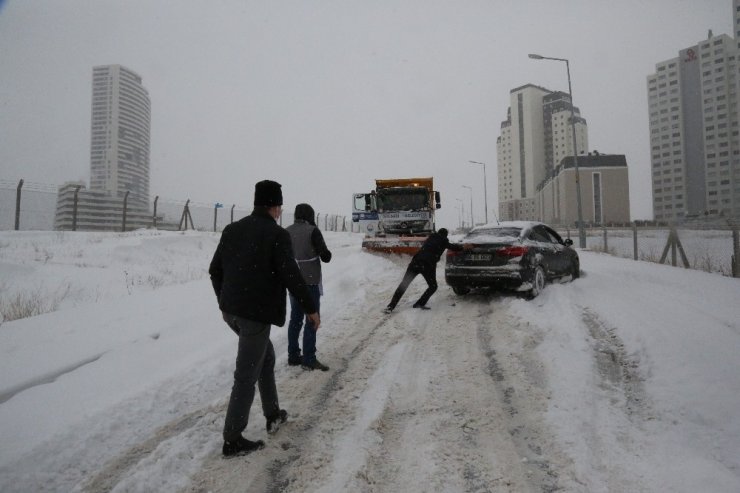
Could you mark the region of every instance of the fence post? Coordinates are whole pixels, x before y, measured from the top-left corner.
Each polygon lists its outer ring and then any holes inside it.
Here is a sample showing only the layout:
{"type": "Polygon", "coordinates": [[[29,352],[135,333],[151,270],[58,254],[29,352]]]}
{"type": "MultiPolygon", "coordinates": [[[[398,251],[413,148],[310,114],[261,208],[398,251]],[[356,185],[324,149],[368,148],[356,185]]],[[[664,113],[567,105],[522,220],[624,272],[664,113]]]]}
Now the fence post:
{"type": "Polygon", "coordinates": [[[122,232],[126,232],[127,207],[127,201],[129,194],[129,193],[128,189],[125,193],[123,202],[123,206],[122,227],[122,232]]]}
{"type": "Polygon", "coordinates": [[[606,253],[608,253],[608,249],[607,230],[605,226],[603,229],[603,251],[606,253]]]}
{"type": "Polygon", "coordinates": [[[736,226],[733,230],[733,250],[732,265],[733,277],[740,278],[740,231],[736,226]]]}
{"type": "Polygon", "coordinates": [[[635,221],[633,224],[633,244],[634,260],[638,260],[638,250],[637,229],[637,224],[635,221]]]}
{"type": "Polygon", "coordinates": [[[214,206],[214,218],[213,233],[217,232],[217,213],[218,209],[223,207],[223,204],[216,202],[214,206]]]}
{"type": "Polygon", "coordinates": [[[157,228],[157,208],[158,200],[159,196],[157,195],[154,200],[152,222],[154,230],[155,229],[157,228]]]}
{"type": "Polygon", "coordinates": [[[234,221],[234,212],[235,204],[233,204],[230,211],[230,222],[233,223],[234,221]]]}
{"type": "Polygon", "coordinates": [[[76,231],[77,229],[77,224],[78,202],[78,193],[81,187],[82,186],[77,186],[74,191],[73,206],[72,231],[76,231]]]}
{"type": "Polygon", "coordinates": [[[25,180],[21,179],[20,180],[17,187],[16,201],[15,220],[15,231],[19,230],[20,224],[20,213],[21,195],[21,191],[24,181],[25,180]]]}

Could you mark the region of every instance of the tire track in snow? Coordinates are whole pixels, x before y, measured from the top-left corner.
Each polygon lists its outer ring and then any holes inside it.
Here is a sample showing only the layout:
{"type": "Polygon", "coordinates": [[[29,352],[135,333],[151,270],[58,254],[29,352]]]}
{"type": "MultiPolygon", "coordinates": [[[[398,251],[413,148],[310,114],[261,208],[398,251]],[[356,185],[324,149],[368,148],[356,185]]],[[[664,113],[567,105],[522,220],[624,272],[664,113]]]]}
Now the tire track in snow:
{"type": "MultiPolygon", "coordinates": [[[[307,372],[299,368],[276,369],[281,406],[289,410],[289,420],[274,437],[267,440],[267,449],[272,451],[227,460],[217,457],[208,458],[199,473],[194,476],[190,486],[184,490],[189,492],[216,491],[263,491],[267,492],[304,491],[306,482],[315,487],[328,473],[326,468],[330,465],[331,449],[336,437],[349,427],[358,412],[354,407],[369,378],[395,339],[388,331],[389,316],[370,318],[366,316],[367,309],[355,311],[359,316],[353,320],[342,319],[347,329],[335,332],[321,343],[322,354],[332,354],[330,364],[332,369],[328,372],[307,372]]],[[[369,301],[369,309],[380,313],[382,305],[369,301]]],[[[375,295],[384,299],[389,295],[385,290],[378,288],[375,295]]],[[[260,408],[258,395],[252,407],[253,413],[260,408]]]]}
{"type": "Polygon", "coordinates": [[[499,303],[479,306],[479,322],[476,329],[481,350],[488,362],[487,373],[501,400],[505,418],[505,423],[513,445],[519,455],[522,468],[528,491],[552,492],[563,490],[560,479],[570,468],[570,459],[556,446],[553,433],[549,430],[544,420],[548,395],[543,366],[535,350],[538,343],[537,337],[517,320],[508,314],[506,308],[512,300],[504,299],[499,303]]]}
{"type": "Polygon", "coordinates": [[[120,455],[114,460],[108,463],[105,467],[83,483],[81,490],[88,493],[107,492],[111,491],[142,461],[156,454],[158,447],[164,443],[186,433],[190,430],[204,425],[205,421],[212,422],[215,416],[223,413],[225,409],[224,403],[192,412],[162,427],[147,440],[138,444],[120,455]]]}
{"type": "Polygon", "coordinates": [[[639,359],[626,353],[624,344],[617,334],[615,329],[608,326],[594,313],[588,309],[582,309],[582,319],[587,328],[592,339],[592,346],[597,369],[601,380],[600,387],[619,396],[614,402],[618,403],[623,402],[624,412],[630,418],[646,418],[650,409],[644,384],[644,380],[639,367],[639,359]]]}
{"type": "MultiPolygon", "coordinates": [[[[356,332],[366,332],[362,340],[348,339],[356,345],[343,352],[346,356],[342,358],[339,367],[331,370],[326,377],[319,372],[311,372],[310,376],[319,375],[324,381],[317,390],[311,386],[305,397],[310,399],[309,412],[296,417],[301,419],[291,425],[290,440],[282,440],[281,447],[292,452],[289,458],[275,463],[270,466],[266,484],[263,491],[275,492],[283,492],[295,481],[291,479],[293,470],[302,462],[303,450],[309,451],[313,440],[327,441],[320,435],[332,435],[335,430],[322,430],[316,426],[317,421],[323,423],[325,415],[333,416],[335,428],[340,429],[345,426],[351,426],[351,420],[356,412],[347,405],[351,402],[359,400],[358,379],[350,374],[356,370],[357,363],[362,360],[364,352],[373,352],[372,357],[364,357],[367,362],[378,363],[377,354],[374,350],[378,343],[373,340],[378,332],[388,323],[390,316],[383,316],[379,321],[372,321],[369,328],[360,325],[356,332]],[[331,409],[327,408],[331,404],[335,406],[331,409]],[[348,398],[342,397],[349,392],[348,398]]],[[[374,367],[364,363],[361,373],[365,375],[374,367]]],[[[334,354],[342,354],[342,349],[336,350],[334,354]]],[[[321,468],[326,467],[326,461],[322,461],[321,468]]],[[[303,396],[299,394],[295,397],[300,400],[303,396]]]]}

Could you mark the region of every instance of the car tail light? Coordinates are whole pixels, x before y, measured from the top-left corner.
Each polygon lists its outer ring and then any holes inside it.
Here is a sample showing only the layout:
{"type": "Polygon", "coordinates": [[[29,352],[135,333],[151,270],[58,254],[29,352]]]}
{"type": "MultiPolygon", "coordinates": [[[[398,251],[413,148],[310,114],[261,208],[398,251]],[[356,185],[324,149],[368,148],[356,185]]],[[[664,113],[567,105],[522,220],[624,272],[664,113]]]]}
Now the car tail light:
{"type": "Polygon", "coordinates": [[[455,257],[462,253],[463,252],[460,252],[452,250],[447,250],[446,257],[447,255],[447,258],[455,257]]]}
{"type": "Polygon", "coordinates": [[[512,257],[520,257],[525,255],[528,251],[530,247],[524,246],[506,246],[508,247],[503,247],[496,250],[496,253],[501,256],[512,257]]]}

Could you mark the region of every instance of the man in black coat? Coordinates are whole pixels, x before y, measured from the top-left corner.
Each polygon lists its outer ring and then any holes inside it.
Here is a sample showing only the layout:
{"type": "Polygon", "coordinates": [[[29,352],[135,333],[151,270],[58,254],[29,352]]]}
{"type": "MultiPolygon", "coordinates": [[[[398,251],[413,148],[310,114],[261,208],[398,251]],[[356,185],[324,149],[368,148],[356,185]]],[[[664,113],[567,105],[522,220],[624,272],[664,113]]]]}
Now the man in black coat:
{"type": "Polygon", "coordinates": [[[389,304],[384,311],[388,313],[392,312],[412,281],[417,275],[421,274],[427,282],[428,287],[419,299],[412,307],[416,308],[427,309],[426,303],[437,289],[436,274],[436,265],[446,249],[457,251],[472,249],[472,244],[451,244],[448,239],[448,231],[443,227],[437,232],[431,234],[424,242],[421,248],[413,257],[406,271],[389,304]]]}
{"type": "Polygon", "coordinates": [[[290,236],[276,221],[280,217],[282,202],[281,184],[267,180],[256,184],[253,214],[225,227],[209,268],[209,272],[224,320],[239,337],[238,351],[233,386],[225,420],[223,454],[229,456],[248,453],[264,447],[264,441],[249,441],[241,435],[247,425],[257,383],[259,390],[268,433],[274,433],[287,418],[287,412],[279,408],[278,398],[274,375],[275,353],[270,338],[270,325],[284,326],[286,316],[286,286],[318,329],[320,318],[294,258],[290,236]]]}

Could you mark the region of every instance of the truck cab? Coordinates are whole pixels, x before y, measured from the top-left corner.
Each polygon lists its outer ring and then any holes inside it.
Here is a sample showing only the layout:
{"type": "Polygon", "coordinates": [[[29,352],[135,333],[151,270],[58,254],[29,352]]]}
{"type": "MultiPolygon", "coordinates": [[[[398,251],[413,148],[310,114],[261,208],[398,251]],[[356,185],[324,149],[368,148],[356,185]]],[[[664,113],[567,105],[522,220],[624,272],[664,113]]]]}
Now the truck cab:
{"type": "Polygon", "coordinates": [[[361,232],[369,236],[401,235],[412,236],[416,235],[427,236],[435,230],[434,211],[441,207],[439,192],[433,191],[433,178],[410,178],[406,179],[382,179],[376,180],[376,189],[368,193],[353,193],[353,222],[359,223],[361,232]]]}

